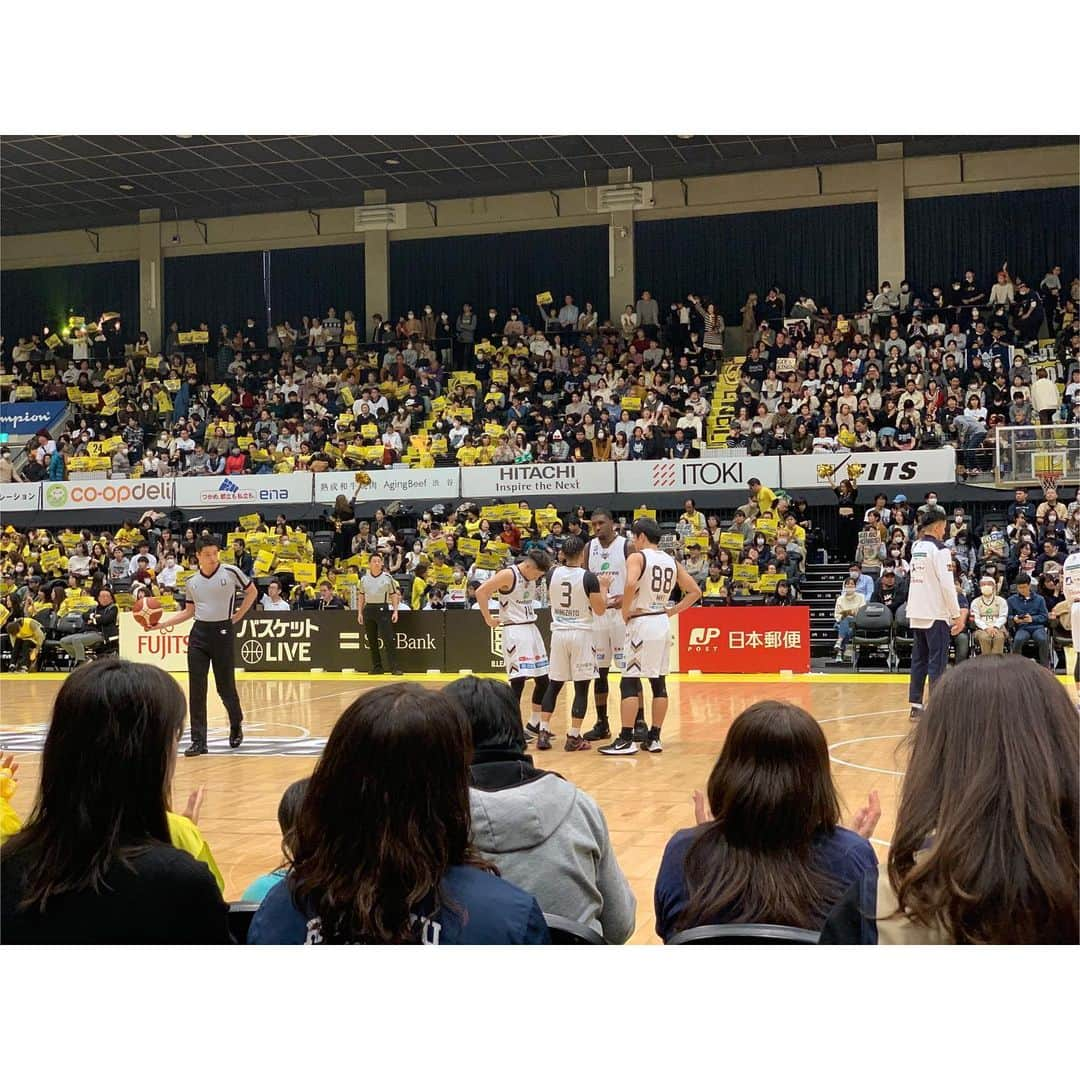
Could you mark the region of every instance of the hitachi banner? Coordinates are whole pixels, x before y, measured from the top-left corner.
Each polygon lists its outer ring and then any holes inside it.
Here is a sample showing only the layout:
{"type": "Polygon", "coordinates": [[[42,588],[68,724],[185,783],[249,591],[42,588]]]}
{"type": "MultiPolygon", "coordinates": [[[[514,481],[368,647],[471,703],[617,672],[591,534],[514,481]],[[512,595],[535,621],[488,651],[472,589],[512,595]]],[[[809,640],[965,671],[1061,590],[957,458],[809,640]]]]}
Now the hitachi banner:
{"type": "Polygon", "coordinates": [[[620,462],[616,465],[617,484],[619,493],[674,492],[746,491],[749,480],[754,477],[771,489],[780,486],[780,457],[716,457],[681,460],[634,461],[620,462]]]}
{"type": "Polygon", "coordinates": [[[953,447],[932,450],[796,455],[782,457],[780,466],[782,486],[787,489],[809,488],[816,486],[834,486],[844,479],[851,479],[860,484],[902,484],[929,485],[950,483],[956,480],[956,453],[953,447]]]}
{"type": "Polygon", "coordinates": [[[536,463],[516,465],[466,467],[461,469],[461,496],[467,498],[561,496],[584,494],[612,494],[615,490],[615,463],[536,463]]]}

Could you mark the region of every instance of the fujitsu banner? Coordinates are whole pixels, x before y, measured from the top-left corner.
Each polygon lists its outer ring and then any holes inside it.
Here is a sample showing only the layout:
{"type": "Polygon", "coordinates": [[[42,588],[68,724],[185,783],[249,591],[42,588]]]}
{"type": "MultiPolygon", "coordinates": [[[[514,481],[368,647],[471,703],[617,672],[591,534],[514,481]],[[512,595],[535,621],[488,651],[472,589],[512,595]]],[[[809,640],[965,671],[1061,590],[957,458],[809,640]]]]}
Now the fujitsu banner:
{"type": "Polygon", "coordinates": [[[461,495],[466,498],[511,497],[550,497],[584,494],[612,494],[615,490],[615,463],[568,463],[474,466],[461,469],[461,495]]]}
{"type": "Polygon", "coordinates": [[[211,476],[178,478],[175,482],[175,506],[185,508],[234,507],[257,509],[261,505],[281,505],[293,503],[312,503],[312,472],[301,472],[288,474],[211,476]]]}
{"type": "Polygon", "coordinates": [[[458,499],[460,487],[460,471],[457,467],[424,469],[395,469],[364,471],[315,473],[314,499],[317,504],[332,504],[340,494],[348,499],[384,501],[394,499],[458,499]]]}
{"type": "Polygon", "coordinates": [[[145,479],[90,480],[82,481],[47,481],[42,483],[42,511],[104,510],[114,508],[170,508],[173,504],[175,485],[179,482],[168,478],[145,479]]]}
{"type": "Polygon", "coordinates": [[[860,484],[901,484],[932,485],[956,482],[956,453],[953,447],[930,450],[798,455],[784,456],[781,463],[782,486],[786,489],[810,488],[817,486],[833,486],[844,479],[851,479],[860,484]]]}
{"type": "Polygon", "coordinates": [[[771,489],[780,486],[780,457],[719,457],[681,460],[631,461],[619,462],[616,466],[617,489],[619,493],[673,492],[745,492],[750,479],[755,478],[771,489]]]}

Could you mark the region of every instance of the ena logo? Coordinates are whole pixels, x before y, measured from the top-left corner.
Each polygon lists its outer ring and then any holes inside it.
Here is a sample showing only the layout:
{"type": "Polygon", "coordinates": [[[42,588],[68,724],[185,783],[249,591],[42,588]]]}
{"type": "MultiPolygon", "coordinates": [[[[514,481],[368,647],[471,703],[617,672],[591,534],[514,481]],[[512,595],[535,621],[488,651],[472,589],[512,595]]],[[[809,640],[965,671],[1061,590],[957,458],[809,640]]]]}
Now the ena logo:
{"type": "Polygon", "coordinates": [[[709,646],[713,642],[721,636],[721,629],[714,627],[699,627],[690,629],[688,641],[688,646],[701,648],[709,646]]]}

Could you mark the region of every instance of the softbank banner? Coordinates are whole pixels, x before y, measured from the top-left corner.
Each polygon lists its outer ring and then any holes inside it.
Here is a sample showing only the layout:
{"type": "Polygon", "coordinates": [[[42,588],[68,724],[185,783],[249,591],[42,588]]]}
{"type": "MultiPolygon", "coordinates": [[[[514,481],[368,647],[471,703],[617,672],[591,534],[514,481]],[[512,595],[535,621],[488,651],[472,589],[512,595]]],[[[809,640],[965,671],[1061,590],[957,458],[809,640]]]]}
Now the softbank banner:
{"type": "Polygon", "coordinates": [[[256,507],[260,505],[281,505],[293,503],[312,503],[312,474],[308,472],[288,474],[215,476],[178,478],[175,482],[175,506],[182,508],[239,507],[256,507]]]}
{"type": "Polygon", "coordinates": [[[785,489],[811,488],[817,486],[832,486],[849,477],[860,484],[900,484],[931,485],[954,482],[956,478],[956,453],[953,447],[932,450],[800,455],[782,457],[780,466],[782,485],[785,489]]]}
{"type": "Polygon", "coordinates": [[[154,478],[129,480],[63,481],[43,482],[40,486],[42,491],[41,510],[46,511],[58,511],[99,510],[115,508],[127,508],[136,509],[146,507],[166,508],[173,506],[175,480],[154,478]]]}
{"type": "Polygon", "coordinates": [[[317,504],[332,504],[340,494],[349,499],[383,501],[395,499],[457,499],[460,491],[460,471],[457,467],[425,469],[396,469],[365,471],[315,473],[314,499],[317,504]]]}
{"type": "Polygon", "coordinates": [[[776,457],[735,457],[729,458],[707,458],[688,460],[633,461],[619,462],[616,466],[617,488],[620,493],[673,492],[745,492],[750,478],[757,478],[770,489],[780,486],[780,459],[776,457]]]}
{"type": "Polygon", "coordinates": [[[467,498],[512,497],[520,498],[588,494],[612,494],[615,490],[615,463],[538,463],[531,464],[496,466],[474,466],[461,469],[461,496],[467,498]]]}

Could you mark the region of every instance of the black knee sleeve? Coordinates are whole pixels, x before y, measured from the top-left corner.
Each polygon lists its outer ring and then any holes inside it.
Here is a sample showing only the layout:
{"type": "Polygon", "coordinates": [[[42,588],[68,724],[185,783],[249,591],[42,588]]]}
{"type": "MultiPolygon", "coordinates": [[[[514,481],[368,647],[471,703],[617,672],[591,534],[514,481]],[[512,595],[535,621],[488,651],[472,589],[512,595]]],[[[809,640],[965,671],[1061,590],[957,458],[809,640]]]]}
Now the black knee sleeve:
{"type": "Polygon", "coordinates": [[[546,685],[541,706],[542,712],[549,714],[553,712],[560,692],[564,683],[546,678],[546,685]]]}
{"type": "Polygon", "coordinates": [[[623,676],[620,682],[620,694],[622,699],[640,697],[642,692],[641,682],[640,678],[623,676]]]}
{"type": "Polygon", "coordinates": [[[509,680],[511,689],[519,703],[521,699],[527,679],[523,677],[513,678],[509,680]]]}
{"type": "Polygon", "coordinates": [[[576,680],[574,683],[575,694],[571,712],[572,719],[580,720],[584,718],[587,712],[590,680],[576,680]]]}
{"type": "Polygon", "coordinates": [[[535,677],[534,682],[532,701],[533,706],[539,708],[544,700],[549,683],[549,675],[542,675],[535,677]]]}
{"type": "Polygon", "coordinates": [[[600,668],[599,673],[595,680],[595,694],[605,696],[609,693],[609,681],[610,668],[600,668]]]}
{"type": "Polygon", "coordinates": [[[663,676],[649,678],[652,694],[654,698],[667,698],[666,677],[663,676]]]}

